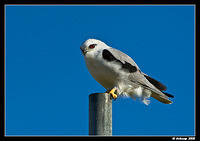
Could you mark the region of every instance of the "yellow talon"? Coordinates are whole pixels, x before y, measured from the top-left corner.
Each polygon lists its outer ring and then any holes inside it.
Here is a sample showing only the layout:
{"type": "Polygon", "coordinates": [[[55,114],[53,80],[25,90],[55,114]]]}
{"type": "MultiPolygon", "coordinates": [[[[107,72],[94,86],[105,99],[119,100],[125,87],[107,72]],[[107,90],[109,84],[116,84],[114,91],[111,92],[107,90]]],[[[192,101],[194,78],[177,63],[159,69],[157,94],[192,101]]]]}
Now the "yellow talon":
{"type": "Polygon", "coordinates": [[[118,98],[117,97],[117,94],[113,93],[117,90],[116,89],[115,87],[108,93],[111,94],[114,99],[118,98]]]}

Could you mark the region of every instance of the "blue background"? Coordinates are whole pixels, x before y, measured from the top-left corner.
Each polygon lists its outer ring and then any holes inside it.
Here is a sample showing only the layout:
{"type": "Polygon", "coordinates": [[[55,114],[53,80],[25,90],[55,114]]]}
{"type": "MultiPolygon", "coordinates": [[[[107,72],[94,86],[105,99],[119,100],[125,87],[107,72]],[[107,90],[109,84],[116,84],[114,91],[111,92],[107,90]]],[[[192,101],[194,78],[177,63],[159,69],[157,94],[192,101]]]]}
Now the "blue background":
{"type": "Polygon", "coordinates": [[[89,94],[97,92],[103,92],[106,90],[89,74],[79,47],[87,38],[94,38],[102,40],[105,43],[126,53],[133,58],[143,72],[160,81],[168,87],[167,92],[174,95],[173,104],[169,105],[163,104],[152,98],[149,107],[138,100],[135,101],[129,98],[123,98],[113,101],[113,135],[195,135],[195,121],[194,62],[194,54],[195,50],[194,43],[194,6],[131,6],[101,6],[97,5],[83,6],[39,6],[20,6],[6,5],[6,12],[6,95],[6,136],[21,135],[88,135],[88,98],[89,94]]]}

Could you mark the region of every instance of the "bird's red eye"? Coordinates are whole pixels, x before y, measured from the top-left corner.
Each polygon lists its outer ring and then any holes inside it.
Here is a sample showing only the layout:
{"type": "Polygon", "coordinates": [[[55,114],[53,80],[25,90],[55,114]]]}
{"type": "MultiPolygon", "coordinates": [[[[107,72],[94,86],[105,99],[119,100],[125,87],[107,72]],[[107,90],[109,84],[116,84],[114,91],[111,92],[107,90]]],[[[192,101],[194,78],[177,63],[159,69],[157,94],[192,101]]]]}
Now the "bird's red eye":
{"type": "Polygon", "coordinates": [[[92,44],[88,47],[91,49],[95,48],[96,44],[92,44]]]}

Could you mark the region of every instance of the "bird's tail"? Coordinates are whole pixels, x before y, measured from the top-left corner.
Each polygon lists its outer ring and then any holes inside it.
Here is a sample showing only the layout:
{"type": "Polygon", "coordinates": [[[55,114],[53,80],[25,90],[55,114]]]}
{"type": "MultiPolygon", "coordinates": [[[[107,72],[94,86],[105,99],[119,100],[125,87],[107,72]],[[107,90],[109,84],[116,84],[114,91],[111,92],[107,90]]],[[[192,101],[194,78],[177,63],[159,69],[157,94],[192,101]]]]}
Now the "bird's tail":
{"type": "Polygon", "coordinates": [[[152,92],[151,97],[152,97],[161,102],[165,104],[172,104],[173,102],[168,99],[168,95],[170,97],[172,97],[172,95],[165,93],[164,94],[166,95],[161,95],[154,92],[152,92]]]}

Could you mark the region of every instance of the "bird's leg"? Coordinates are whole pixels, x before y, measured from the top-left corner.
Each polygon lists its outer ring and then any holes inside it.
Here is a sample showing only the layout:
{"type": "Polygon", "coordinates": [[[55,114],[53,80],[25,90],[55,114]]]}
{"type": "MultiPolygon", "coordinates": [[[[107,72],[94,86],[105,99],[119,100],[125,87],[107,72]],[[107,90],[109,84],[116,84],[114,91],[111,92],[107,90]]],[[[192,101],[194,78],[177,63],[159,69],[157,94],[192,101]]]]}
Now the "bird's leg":
{"type": "Polygon", "coordinates": [[[115,86],[114,88],[109,91],[106,92],[109,94],[111,94],[114,99],[118,98],[117,97],[117,94],[115,94],[116,88],[115,86]]]}

